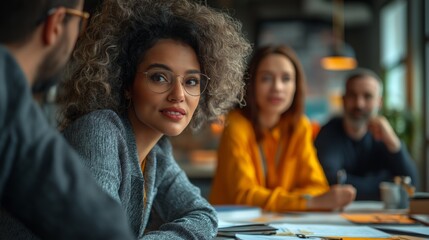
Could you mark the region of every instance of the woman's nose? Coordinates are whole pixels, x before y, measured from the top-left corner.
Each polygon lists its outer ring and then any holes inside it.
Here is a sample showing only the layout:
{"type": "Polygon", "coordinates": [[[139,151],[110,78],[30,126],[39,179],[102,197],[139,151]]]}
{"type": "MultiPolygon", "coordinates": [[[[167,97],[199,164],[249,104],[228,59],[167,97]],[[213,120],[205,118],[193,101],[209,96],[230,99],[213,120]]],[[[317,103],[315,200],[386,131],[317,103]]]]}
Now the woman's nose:
{"type": "Polygon", "coordinates": [[[278,90],[283,88],[283,84],[284,85],[280,76],[278,76],[274,78],[273,85],[273,89],[278,90]]]}
{"type": "Polygon", "coordinates": [[[169,92],[168,99],[169,101],[176,102],[180,102],[184,101],[185,95],[185,90],[182,84],[180,77],[176,77],[175,81],[173,81],[172,86],[169,92]]]}

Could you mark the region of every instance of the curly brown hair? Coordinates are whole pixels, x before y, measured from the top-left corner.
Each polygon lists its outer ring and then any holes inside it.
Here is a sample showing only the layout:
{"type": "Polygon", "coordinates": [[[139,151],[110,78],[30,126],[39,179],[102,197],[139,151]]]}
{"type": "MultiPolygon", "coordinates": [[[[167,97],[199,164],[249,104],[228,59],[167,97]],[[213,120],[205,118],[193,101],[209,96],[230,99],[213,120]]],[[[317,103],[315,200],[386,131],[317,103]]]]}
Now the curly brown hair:
{"type": "Polygon", "coordinates": [[[58,99],[61,106],[61,120],[60,127],[63,128],[79,117],[92,111],[100,109],[110,109],[120,114],[126,112],[128,105],[124,91],[131,85],[138,65],[144,53],[154,45],[159,39],[172,39],[184,42],[194,49],[199,59],[202,71],[211,78],[205,91],[201,98],[190,125],[195,129],[199,128],[204,122],[216,120],[218,116],[225,113],[232,107],[243,102],[244,92],[244,85],[243,78],[247,57],[250,53],[251,47],[248,41],[241,32],[241,23],[234,19],[226,13],[220,11],[190,0],[106,0],[99,11],[95,14],[86,34],[79,40],[68,70],[69,77],[60,85],[58,99]]]}

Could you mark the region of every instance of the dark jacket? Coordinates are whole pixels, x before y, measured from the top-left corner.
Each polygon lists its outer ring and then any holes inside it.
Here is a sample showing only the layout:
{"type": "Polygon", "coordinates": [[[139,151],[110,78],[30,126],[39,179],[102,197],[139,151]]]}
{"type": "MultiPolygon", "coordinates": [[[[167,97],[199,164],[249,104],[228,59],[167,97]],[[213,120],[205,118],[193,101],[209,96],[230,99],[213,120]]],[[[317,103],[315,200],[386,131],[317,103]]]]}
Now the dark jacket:
{"type": "Polygon", "coordinates": [[[0,239],[32,239],[29,229],[44,239],[133,239],[132,235],[120,205],[102,191],[95,182],[86,168],[81,165],[81,161],[76,152],[68,145],[59,132],[51,128],[37,104],[33,101],[29,85],[20,67],[4,47],[0,45],[0,207],[0,239]]]}
{"type": "Polygon", "coordinates": [[[320,130],[315,141],[315,146],[317,150],[317,154],[328,180],[331,185],[337,183],[337,170],[344,169],[347,173],[347,179],[346,183],[354,186],[357,191],[356,200],[380,200],[380,195],[379,184],[383,181],[393,181],[394,176],[411,176],[413,184],[417,184],[418,179],[416,167],[414,162],[407,151],[405,145],[401,142],[401,148],[399,152],[391,154],[383,142],[375,140],[371,133],[367,132],[360,140],[354,140],[348,137],[343,127],[343,118],[336,117],[331,120],[325,125],[320,130]]]}

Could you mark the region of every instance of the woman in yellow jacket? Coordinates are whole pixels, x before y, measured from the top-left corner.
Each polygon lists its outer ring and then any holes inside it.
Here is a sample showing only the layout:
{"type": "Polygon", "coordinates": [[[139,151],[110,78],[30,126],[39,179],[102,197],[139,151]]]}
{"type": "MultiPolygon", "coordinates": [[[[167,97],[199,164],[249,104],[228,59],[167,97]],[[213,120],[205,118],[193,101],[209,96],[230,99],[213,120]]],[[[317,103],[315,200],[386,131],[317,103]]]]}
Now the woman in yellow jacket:
{"type": "Polygon", "coordinates": [[[312,141],[312,131],[310,121],[303,115],[304,99],[305,77],[300,63],[293,50],[285,46],[270,46],[259,49],[254,55],[250,62],[248,70],[246,101],[247,105],[240,109],[235,109],[227,116],[218,151],[218,164],[212,187],[210,202],[215,205],[222,204],[236,204],[258,206],[265,210],[273,211],[330,210],[341,208],[354,200],[356,192],[351,185],[336,185],[329,187],[322,168],[319,163],[312,141]]]}

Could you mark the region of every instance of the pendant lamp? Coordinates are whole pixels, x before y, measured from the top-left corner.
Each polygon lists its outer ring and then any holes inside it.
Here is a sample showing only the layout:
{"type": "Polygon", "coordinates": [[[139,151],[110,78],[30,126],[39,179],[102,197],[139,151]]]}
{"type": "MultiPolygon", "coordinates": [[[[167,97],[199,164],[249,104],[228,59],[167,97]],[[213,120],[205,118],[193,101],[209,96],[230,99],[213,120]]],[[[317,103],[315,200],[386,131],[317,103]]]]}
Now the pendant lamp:
{"type": "Polygon", "coordinates": [[[346,44],[343,39],[344,31],[344,25],[343,0],[334,0],[333,11],[333,35],[334,37],[331,52],[331,54],[321,59],[321,64],[324,69],[334,71],[349,70],[353,69],[357,67],[357,62],[354,56],[353,49],[346,44]]]}

